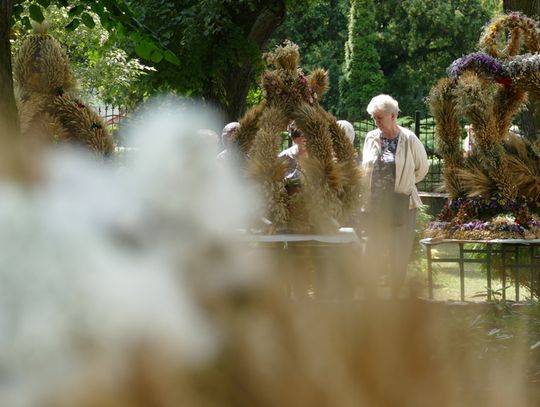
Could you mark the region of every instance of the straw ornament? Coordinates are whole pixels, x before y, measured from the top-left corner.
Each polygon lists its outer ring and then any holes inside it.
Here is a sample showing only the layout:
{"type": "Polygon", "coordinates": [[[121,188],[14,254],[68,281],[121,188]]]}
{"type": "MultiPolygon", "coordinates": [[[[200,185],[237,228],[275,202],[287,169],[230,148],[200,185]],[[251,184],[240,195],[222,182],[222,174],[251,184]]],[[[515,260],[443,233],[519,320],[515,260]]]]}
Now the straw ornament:
{"type": "Polygon", "coordinates": [[[472,53],[454,61],[448,69],[448,78],[441,79],[431,91],[429,99],[431,111],[437,124],[436,133],[439,150],[444,159],[444,186],[449,195],[449,200],[436,221],[432,222],[426,232],[427,237],[464,239],[527,238],[540,238],[540,138],[529,140],[511,133],[509,129],[515,117],[529,99],[537,100],[540,95],[540,36],[536,22],[519,12],[497,17],[485,30],[481,40],[482,51],[472,53]],[[464,121],[473,127],[473,148],[470,156],[464,157],[461,146],[462,130],[461,125],[464,121]],[[525,49],[528,53],[520,54],[525,49]]]}
{"type": "Polygon", "coordinates": [[[65,51],[53,37],[47,33],[48,28],[46,24],[35,24],[33,33],[24,40],[15,59],[14,72],[14,77],[19,97],[17,101],[22,135],[27,138],[36,138],[44,142],[69,142],[78,144],[101,156],[107,156],[112,154],[114,149],[114,143],[102,119],[89,107],[74,96],[76,82],[69,64],[69,60],[65,51]]]}
{"type": "Polygon", "coordinates": [[[360,188],[360,179],[356,163],[356,153],[352,145],[343,132],[336,124],[336,118],[327,112],[318,104],[328,87],[328,73],[321,69],[316,69],[308,75],[301,69],[298,45],[287,41],[265,56],[268,67],[262,74],[260,80],[264,96],[263,103],[249,110],[240,120],[240,129],[232,140],[234,148],[242,155],[242,160],[248,172],[258,185],[265,203],[261,215],[270,221],[272,225],[263,227],[263,232],[272,233],[284,229],[290,231],[331,233],[336,232],[340,222],[350,218],[359,202],[360,188]],[[288,192],[284,179],[285,169],[283,159],[277,159],[280,150],[283,132],[292,121],[306,138],[307,157],[300,159],[304,177],[300,188],[294,188],[294,192],[288,192]]]}

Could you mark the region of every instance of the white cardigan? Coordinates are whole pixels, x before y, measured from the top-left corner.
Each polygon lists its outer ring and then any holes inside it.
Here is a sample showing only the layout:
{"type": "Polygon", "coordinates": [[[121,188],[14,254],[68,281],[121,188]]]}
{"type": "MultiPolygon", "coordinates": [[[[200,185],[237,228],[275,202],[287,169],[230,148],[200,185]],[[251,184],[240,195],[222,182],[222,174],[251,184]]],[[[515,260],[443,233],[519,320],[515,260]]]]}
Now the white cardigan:
{"type": "MultiPolygon", "coordinates": [[[[399,126],[400,131],[399,136],[395,159],[396,170],[395,187],[395,192],[410,195],[409,209],[413,209],[422,205],[416,186],[426,175],[429,168],[429,164],[424,147],[416,135],[411,131],[403,127],[399,126]]],[[[374,165],[381,151],[381,132],[378,128],[367,134],[364,144],[362,162],[364,182],[364,210],[369,210],[369,206],[371,191],[371,181],[374,165]]]]}

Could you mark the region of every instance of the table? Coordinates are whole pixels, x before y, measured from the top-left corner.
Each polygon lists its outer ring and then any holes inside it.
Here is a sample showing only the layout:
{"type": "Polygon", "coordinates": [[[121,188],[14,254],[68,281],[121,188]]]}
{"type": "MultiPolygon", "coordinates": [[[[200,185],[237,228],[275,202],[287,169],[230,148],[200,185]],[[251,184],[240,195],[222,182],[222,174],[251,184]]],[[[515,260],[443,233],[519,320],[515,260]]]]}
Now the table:
{"type": "Polygon", "coordinates": [[[487,277],[487,300],[492,301],[492,282],[493,260],[495,255],[500,255],[502,262],[502,282],[503,286],[502,299],[506,301],[506,283],[507,271],[511,272],[516,282],[515,287],[515,300],[520,302],[520,273],[524,268],[529,274],[531,287],[538,283],[538,277],[537,273],[540,266],[540,239],[504,239],[480,240],[434,239],[430,238],[419,241],[426,251],[428,274],[428,290],[429,298],[433,299],[433,276],[432,263],[455,263],[459,264],[460,282],[460,297],[463,302],[465,298],[464,269],[464,263],[478,263],[486,265],[487,277]],[[447,257],[433,258],[432,248],[440,244],[458,244],[460,255],[456,258],[447,257]],[[473,257],[465,255],[481,255],[473,257]],[[522,255],[526,250],[526,257],[522,255]]]}
{"type": "Polygon", "coordinates": [[[334,244],[341,244],[360,243],[360,240],[353,228],[343,227],[335,234],[327,234],[323,235],[317,234],[305,234],[285,233],[269,235],[268,234],[250,233],[243,229],[238,231],[240,232],[239,237],[241,241],[256,242],[277,243],[306,242],[334,244]]]}
{"type": "Polygon", "coordinates": [[[237,236],[240,241],[247,243],[252,247],[276,250],[278,254],[279,263],[276,267],[287,275],[287,290],[291,297],[299,297],[304,296],[308,284],[318,298],[330,298],[334,299],[352,296],[355,286],[354,276],[358,263],[358,253],[362,248],[364,239],[359,238],[353,228],[342,227],[336,234],[306,234],[284,233],[270,235],[266,234],[252,233],[245,230],[240,230],[237,236]],[[307,282],[307,269],[314,272],[315,277],[307,282]]]}

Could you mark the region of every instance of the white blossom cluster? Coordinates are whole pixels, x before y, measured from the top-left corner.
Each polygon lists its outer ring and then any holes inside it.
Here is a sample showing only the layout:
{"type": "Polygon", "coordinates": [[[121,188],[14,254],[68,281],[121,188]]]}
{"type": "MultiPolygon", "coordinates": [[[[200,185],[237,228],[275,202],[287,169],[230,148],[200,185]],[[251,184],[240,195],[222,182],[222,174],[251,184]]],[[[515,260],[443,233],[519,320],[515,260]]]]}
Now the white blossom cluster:
{"type": "Polygon", "coordinates": [[[90,365],[100,368],[107,377],[120,370],[123,352],[142,342],[156,345],[188,363],[200,363],[213,355],[219,343],[215,328],[202,311],[188,283],[194,262],[199,261],[212,289],[226,289],[227,285],[246,284],[246,276],[253,274],[242,261],[242,253],[228,246],[233,229],[244,223],[253,205],[246,186],[239,183],[234,174],[215,165],[215,146],[208,145],[208,140],[197,135],[196,129],[220,126],[215,118],[192,108],[149,109],[144,119],[134,121],[131,138],[137,152],[126,159],[122,169],[114,163],[97,162],[80,151],[66,150],[52,152],[46,155],[43,182],[37,185],[0,184],[0,357],[0,406],[39,406],[41,398],[52,389],[78,377],[90,365]],[[209,248],[220,244],[226,253],[218,259],[211,259],[209,248]],[[87,349],[99,349],[97,356],[87,349]]]}

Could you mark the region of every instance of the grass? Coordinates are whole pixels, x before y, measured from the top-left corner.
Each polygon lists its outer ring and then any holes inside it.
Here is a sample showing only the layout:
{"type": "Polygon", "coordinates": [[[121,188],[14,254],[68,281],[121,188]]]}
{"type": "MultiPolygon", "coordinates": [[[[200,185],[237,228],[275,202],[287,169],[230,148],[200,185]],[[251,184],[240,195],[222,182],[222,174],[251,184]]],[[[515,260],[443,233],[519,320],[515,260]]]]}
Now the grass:
{"type": "MultiPolygon", "coordinates": [[[[434,289],[433,294],[435,300],[452,301],[461,301],[461,294],[459,268],[458,263],[433,263],[433,283],[434,289]]],[[[486,272],[482,269],[483,265],[476,263],[465,263],[464,268],[464,285],[465,301],[471,301],[478,302],[487,300],[487,294],[488,290],[486,272]]],[[[411,264],[409,268],[409,275],[411,279],[419,280],[419,285],[424,289],[420,292],[423,296],[428,297],[427,282],[427,262],[425,257],[411,264]]],[[[455,258],[459,257],[459,250],[457,244],[442,244],[432,248],[432,254],[434,258],[455,258]]],[[[492,277],[492,291],[494,300],[501,299],[503,287],[500,279],[492,277]]],[[[507,280],[506,299],[511,301],[516,300],[515,293],[515,286],[507,280]]],[[[530,299],[530,291],[525,287],[520,285],[520,301],[525,301],[530,299]]]]}

